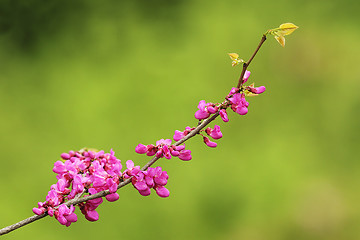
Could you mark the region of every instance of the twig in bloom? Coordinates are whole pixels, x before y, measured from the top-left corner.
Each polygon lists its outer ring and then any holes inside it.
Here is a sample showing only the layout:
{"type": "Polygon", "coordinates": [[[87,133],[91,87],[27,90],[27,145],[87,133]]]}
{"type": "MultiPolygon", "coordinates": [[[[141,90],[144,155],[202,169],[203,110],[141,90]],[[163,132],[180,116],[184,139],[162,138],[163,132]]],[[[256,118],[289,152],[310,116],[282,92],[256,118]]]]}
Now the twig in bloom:
{"type": "Polygon", "coordinates": [[[119,196],[116,191],[130,183],[144,196],[150,195],[152,187],[160,197],[168,197],[170,193],[165,187],[169,177],[166,171],[162,171],[162,167],[150,168],[159,158],[171,159],[173,156],[185,161],[192,159],[190,150],[185,150],[183,143],[198,134],[202,136],[206,145],[210,147],[216,147],[217,143],[210,141],[209,136],[219,140],[222,136],[219,125],[202,130],[220,115],[224,123],[229,121],[226,110],[230,107],[235,112],[241,115],[247,114],[249,104],[244,97],[262,94],[265,90],[264,86],[256,87],[252,84],[248,86],[242,86],[248,80],[250,73],[247,69],[266,39],[266,34],[272,34],[280,44],[285,45],[284,36],[293,32],[298,27],[293,24],[281,24],[279,28],[267,31],[262,37],[260,42],[253,54],[247,62],[239,58],[238,54],[234,53],[229,54],[232,60],[232,66],[243,63],[242,71],[236,88],[233,88],[222,103],[206,103],[204,99],[199,102],[195,117],[199,121],[196,127],[186,127],[184,131],[176,130],[174,136],[175,144],[169,139],[162,139],[156,142],[156,145],[144,145],[140,144],[134,149],[138,153],[154,157],[141,168],[137,166],[130,159],[126,163],[127,169],[121,173],[122,168],[121,161],[115,157],[114,152],[107,153],[85,149],[75,152],[64,153],[60,155],[65,162],[59,161],[55,162],[53,170],[57,175],[58,182],[52,185],[45,202],[39,202],[37,208],[32,209],[36,215],[0,230],[0,236],[47,216],[54,216],[61,224],[68,226],[77,221],[74,205],[78,205],[88,221],[95,221],[99,219],[96,209],[103,201],[102,196],[111,202],[118,200],[119,196]],[[204,136],[201,131],[205,132],[208,136],[204,136]]]}

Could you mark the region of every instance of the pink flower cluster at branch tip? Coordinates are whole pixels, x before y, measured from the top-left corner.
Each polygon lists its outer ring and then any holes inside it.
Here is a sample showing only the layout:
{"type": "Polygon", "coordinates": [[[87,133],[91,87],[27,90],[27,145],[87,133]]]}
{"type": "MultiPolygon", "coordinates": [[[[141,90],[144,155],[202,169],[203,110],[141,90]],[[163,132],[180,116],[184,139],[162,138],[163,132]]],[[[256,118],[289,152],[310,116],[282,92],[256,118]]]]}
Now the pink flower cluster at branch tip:
{"type": "MultiPolygon", "coordinates": [[[[51,216],[54,216],[63,225],[68,226],[77,221],[77,216],[74,212],[75,208],[72,204],[69,208],[64,203],[74,198],[79,195],[85,194],[92,195],[108,189],[110,193],[104,197],[111,202],[118,200],[120,196],[116,193],[119,183],[125,178],[135,177],[133,181],[140,181],[141,176],[151,176],[157,179],[151,188],[155,189],[159,196],[164,197],[169,196],[169,191],[164,187],[166,183],[157,180],[159,177],[168,179],[167,173],[157,170],[155,174],[151,175],[148,171],[140,171],[140,167],[135,167],[131,160],[132,165],[127,163],[128,168],[122,173],[122,165],[120,160],[116,158],[112,149],[109,154],[102,151],[97,152],[85,150],[75,152],[73,151],[61,154],[61,158],[66,161],[55,161],[53,170],[57,175],[58,182],[52,185],[48,194],[45,202],[39,202],[37,208],[32,208],[35,214],[40,215],[46,212],[51,216]]],[[[101,197],[77,204],[87,220],[96,222],[99,218],[96,208],[104,201],[101,197]]],[[[150,193],[150,187],[147,191],[148,196],[150,193]]]]}
{"type": "Polygon", "coordinates": [[[170,159],[173,157],[171,156],[177,157],[182,160],[187,161],[192,159],[191,152],[190,150],[185,150],[185,145],[181,145],[177,146],[173,145],[171,139],[162,139],[158,141],[157,140],[156,145],[151,144],[146,146],[147,145],[140,144],[136,146],[135,151],[137,153],[141,154],[145,154],[145,152],[147,156],[151,156],[156,155],[156,157],[161,158],[165,157],[166,159],[170,159]]]}

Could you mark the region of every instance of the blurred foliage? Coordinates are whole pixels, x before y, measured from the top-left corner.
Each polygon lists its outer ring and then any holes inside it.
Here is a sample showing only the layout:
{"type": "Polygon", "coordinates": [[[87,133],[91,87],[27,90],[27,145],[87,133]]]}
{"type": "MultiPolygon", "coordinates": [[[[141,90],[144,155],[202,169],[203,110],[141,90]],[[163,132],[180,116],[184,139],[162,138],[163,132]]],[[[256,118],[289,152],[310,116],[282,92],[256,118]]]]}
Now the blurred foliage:
{"type": "Polygon", "coordinates": [[[186,143],[193,153],[193,161],[183,162],[176,159],[158,161],[169,174],[170,199],[161,199],[154,194],[143,198],[130,185],[120,191],[120,201],[99,206],[100,220],[91,224],[79,213],[79,220],[69,228],[63,227],[53,219],[46,218],[7,235],[3,239],[46,239],[85,238],[96,239],[105,237],[131,239],[250,239],[254,240],[285,239],[360,239],[359,177],[360,111],[359,83],[360,69],[357,65],[360,55],[359,2],[347,0],[319,1],[200,1],[144,1],[49,1],[29,0],[17,1],[1,0],[0,8],[0,124],[2,163],[0,179],[2,190],[0,223],[2,227],[29,217],[36,203],[44,200],[50,185],[56,181],[52,166],[62,152],[79,149],[85,146],[109,151],[112,147],[123,162],[130,158],[142,166],[149,158],[135,154],[134,149],[138,143],[150,144],[161,138],[171,138],[175,130],[196,125],[193,115],[200,100],[220,102],[236,82],[242,68],[232,68],[227,53],[236,52],[244,59],[248,59],[265,31],[290,21],[301,28],[287,38],[284,50],[272,37],[268,39],[250,66],[252,73],[249,82],[267,86],[267,92],[250,100],[249,114],[243,117],[230,113],[230,123],[221,123],[224,138],[218,141],[217,149],[208,149],[198,137],[186,143]]]}

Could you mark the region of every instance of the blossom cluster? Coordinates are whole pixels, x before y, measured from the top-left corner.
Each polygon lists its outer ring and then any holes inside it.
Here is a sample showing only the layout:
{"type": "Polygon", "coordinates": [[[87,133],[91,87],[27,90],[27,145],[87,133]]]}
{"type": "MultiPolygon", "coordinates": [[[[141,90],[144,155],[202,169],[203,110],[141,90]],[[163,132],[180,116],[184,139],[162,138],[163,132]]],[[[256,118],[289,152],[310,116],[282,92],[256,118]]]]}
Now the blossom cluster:
{"type": "MultiPolygon", "coordinates": [[[[195,113],[195,118],[199,120],[203,120],[209,118],[213,114],[218,112],[221,118],[225,122],[229,122],[228,116],[226,110],[229,107],[235,112],[241,115],[247,114],[248,110],[249,103],[246,101],[245,96],[250,96],[257,95],[265,91],[265,86],[255,87],[253,83],[249,86],[238,88],[232,88],[230,92],[226,98],[227,101],[221,104],[217,103],[206,102],[205,100],[201,100],[198,105],[198,109],[195,113]]],[[[216,125],[215,124],[214,129],[208,128],[204,131],[214,139],[218,139],[222,137],[222,134],[220,130],[220,126],[216,125]]],[[[195,129],[195,128],[186,127],[184,131],[175,130],[174,140],[177,141],[181,139],[195,129]]],[[[210,147],[216,147],[217,143],[211,141],[208,137],[198,133],[203,136],[203,139],[205,144],[210,147]]],[[[242,84],[247,82],[250,76],[250,71],[246,70],[242,80],[242,84]]]]}
{"type": "Polygon", "coordinates": [[[126,162],[127,168],[124,172],[124,178],[128,179],[128,178],[132,177],[132,183],[134,187],[138,190],[141,195],[146,196],[150,195],[151,192],[150,189],[153,188],[159,196],[164,198],[169,196],[169,190],[165,186],[169,177],[166,171],[162,171],[162,168],[159,166],[155,168],[150,167],[145,171],[141,171],[139,166],[134,166],[133,161],[129,160],[126,162]]]}
{"type": "MultiPolygon", "coordinates": [[[[213,129],[209,127],[204,130],[204,131],[206,134],[214,139],[219,139],[223,136],[219,125],[215,125],[213,129]]],[[[173,137],[175,141],[179,141],[180,140],[190,133],[190,132],[194,130],[195,128],[186,127],[184,131],[182,131],[176,130],[174,135],[173,137]]],[[[199,133],[199,134],[203,136],[203,140],[206,145],[210,147],[216,147],[217,145],[217,143],[210,141],[209,137],[205,136],[204,135],[199,133]]]]}
{"type": "MultiPolygon", "coordinates": [[[[252,96],[257,95],[263,93],[266,89],[264,86],[254,87],[254,83],[249,86],[238,88],[232,88],[230,92],[226,98],[228,101],[228,103],[233,111],[241,115],[244,115],[248,113],[248,109],[249,103],[246,101],[245,96],[252,96]]],[[[198,109],[195,114],[195,118],[200,120],[208,118],[211,114],[217,113],[220,108],[219,114],[224,122],[228,122],[229,120],[227,116],[226,107],[227,109],[228,105],[217,104],[211,103],[206,103],[205,100],[201,100],[198,105],[198,109]]],[[[246,70],[244,76],[242,80],[242,84],[246,83],[250,76],[251,72],[246,70]]]]}
{"type": "MultiPolygon", "coordinates": [[[[57,175],[57,183],[51,186],[45,202],[38,202],[38,207],[33,208],[33,212],[38,215],[45,213],[56,218],[62,225],[68,226],[77,221],[77,217],[73,204],[69,208],[65,203],[68,201],[84,194],[92,195],[105,190],[109,190],[109,194],[104,197],[111,202],[118,200],[120,196],[116,193],[119,183],[125,178],[131,178],[135,188],[139,190],[142,195],[150,195],[150,188],[154,188],[160,197],[169,197],[169,192],[165,187],[168,177],[167,173],[161,170],[161,166],[155,169],[150,168],[146,171],[141,171],[139,166],[134,167],[132,160],[127,161],[127,169],[122,173],[122,165],[120,160],[115,157],[115,153],[111,150],[109,154],[102,151],[97,152],[88,150],[82,150],[80,151],[73,151],[61,154],[61,158],[65,161],[55,161],[53,170],[57,175]],[[148,188],[143,188],[140,183],[145,178],[148,188]],[[151,183],[152,178],[153,184],[151,183]]],[[[77,204],[87,220],[96,222],[99,218],[96,208],[104,201],[101,197],[77,204]]]]}
{"type": "Polygon", "coordinates": [[[146,154],[147,156],[151,156],[156,155],[156,157],[161,158],[165,157],[166,159],[170,159],[173,157],[171,156],[177,157],[182,160],[187,161],[192,159],[191,152],[190,150],[186,150],[184,144],[182,145],[177,146],[173,145],[171,139],[161,139],[156,142],[156,145],[151,144],[149,145],[138,144],[135,149],[136,153],[143,154],[147,153],[146,154]]]}

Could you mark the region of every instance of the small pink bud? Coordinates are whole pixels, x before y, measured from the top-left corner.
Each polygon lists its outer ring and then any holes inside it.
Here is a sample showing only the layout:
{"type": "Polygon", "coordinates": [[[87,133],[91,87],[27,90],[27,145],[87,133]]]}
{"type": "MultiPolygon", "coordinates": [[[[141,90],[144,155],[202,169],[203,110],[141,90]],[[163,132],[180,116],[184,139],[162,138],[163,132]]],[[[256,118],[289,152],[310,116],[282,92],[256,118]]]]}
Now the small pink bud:
{"type": "Polygon", "coordinates": [[[40,215],[44,213],[45,212],[45,208],[34,208],[32,209],[33,211],[36,215],[40,215]]]}
{"type": "Polygon", "coordinates": [[[71,156],[67,153],[62,153],[61,156],[62,159],[66,160],[70,159],[71,156]]]}
{"type": "Polygon", "coordinates": [[[255,88],[256,89],[256,93],[259,94],[263,93],[266,89],[265,86],[262,86],[255,88]]]}
{"type": "Polygon", "coordinates": [[[147,152],[148,150],[146,146],[142,144],[138,144],[135,149],[135,152],[139,154],[143,154],[147,152]]]}
{"type": "Polygon", "coordinates": [[[135,183],[134,186],[137,190],[142,191],[147,189],[148,187],[146,183],[141,181],[141,182],[139,181],[135,183]]]}
{"type": "MultiPolygon", "coordinates": [[[[75,222],[77,222],[77,215],[74,213],[72,213],[66,216],[65,217],[68,222],[68,223],[75,222]]],[[[69,225],[71,224],[67,224],[69,225]]]]}
{"type": "Polygon", "coordinates": [[[221,117],[224,122],[228,122],[229,120],[227,114],[226,109],[221,109],[220,112],[219,111],[221,117]]]}
{"type": "Polygon", "coordinates": [[[156,154],[157,150],[157,149],[154,145],[150,144],[151,145],[147,145],[148,152],[145,154],[148,156],[152,156],[156,154]]]}
{"type": "Polygon", "coordinates": [[[255,87],[257,88],[253,87],[250,86],[246,88],[251,92],[255,94],[259,94],[263,93],[266,89],[265,86],[255,87]]]}
{"type": "Polygon", "coordinates": [[[119,197],[118,193],[111,193],[113,194],[109,194],[104,197],[110,202],[113,202],[118,200],[119,198],[119,197]]]}
{"type": "Polygon", "coordinates": [[[217,107],[209,106],[208,105],[207,110],[210,114],[213,114],[217,112],[218,108],[217,107]]]}
{"type": "Polygon", "coordinates": [[[243,77],[243,83],[246,83],[248,79],[250,76],[251,72],[247,70],[246,71],[243,77]]]}
{"type": "Polygon", "coordinates": [[[211,140],[207,137],[204,137],[203,139],[205,144],[210,147],[215,148],[217,145],[217,143],[210,141],[211,140]]]}
{"type": "Polygon", "coordinates": [[[96,210],[91,210],[93,211],[87,211],[85,217],[88,221],[97,221],[99,219],[99,215],[96,210]]]}
{"type": "Polygon", "coordinates": [[[160,148],[156,153],[156,157],[160,158],[163,157],[163,150],[160,148]]]}
{"type": "Polygon", "coordinates": [[[245,115],[249,112],[248,111],[247,107],[238,107],[236,110],[237,113],[241,115],[245,115]]]}
{"type": "Polygon", "coordinates": [[[143,196],[147,196],[151,194],[151,192],[150,188],[148,188],[146,189],[138,192],[143,196]]]}
{"type": "Polygon", "coordinates": [[[168,189],[162,186],[157,187],[155,188],[156,192],[158,195],[159,196],[165,198],[165,197],[169,197],[169,195],[170,193],[168,189]]]}
{"type": "Polygon", "coordinates": [[[179,151],[174,150],[170,150],[172,151],[170,152],[172,156],[176,156],[175,157],[179,156],[179,151]]]}
{"type": "Polygon", "coordinates": [[[48,211],[49,216],[52,216],[50,217],[54,216],[54,209],[53,208],[49,208],[48,211]]]}
{"type": "Polygon", "coordinates": [[[175,149],[177,151],[181,151],[185,149],[185,145],[184,144],[182,145],[176,146],[175,149]]]}

